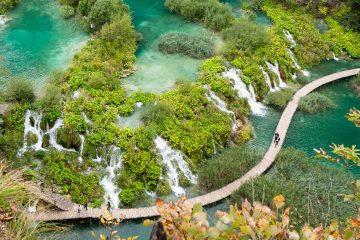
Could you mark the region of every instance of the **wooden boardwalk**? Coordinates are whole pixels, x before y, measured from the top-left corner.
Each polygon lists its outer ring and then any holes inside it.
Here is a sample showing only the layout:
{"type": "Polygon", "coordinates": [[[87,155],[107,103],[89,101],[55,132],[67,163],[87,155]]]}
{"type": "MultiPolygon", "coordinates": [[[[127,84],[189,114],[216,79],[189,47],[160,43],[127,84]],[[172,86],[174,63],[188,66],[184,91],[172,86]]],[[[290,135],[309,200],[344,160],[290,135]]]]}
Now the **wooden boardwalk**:
{"type": "MultiPolygon", "coordinates": [[[[254,167],[239,179],[215,191],[187,200],[190,204],[200,203],[204,206],[209,204],[214,203],[227,197],[244,183],[248,181],[252,178],[256,177],[262,174],[272,165],[284,142],[286,134],[301,97],[305,96],[314,90],[325,84],[360,73],[360,68],[340,72],[329,75],[316,80],[304,86],[299,90],[296,93],[283,112],[276,129],[279,134],[281,139],[278,146],[275,148],[273,143],[271,143],[266,153],[261,161],[254,167]]],[[[97,218],[103,213],[102,209],[97,209],[89,208],[87,212],[82,208],[79,214],[77,210],[77,205],[67,201],[56,201],[56,204],[60,210],[56,211],[40,212],[28,215],[35,220],[47,221],[56,220],[78,219],[87,218],[97,218]]],[[[119,217],[124,214],[125,219],[133,219],[138,218],[153,217],[158,215],[155,205],[151,207],[112,210],[111,212],[114,217],[119,217]]],[[[54,198],[58,199],[59,195],[55,195],[51,194],[49,198],[52,204],[54,202],[51,196],[57,196],[54,198]]]]}

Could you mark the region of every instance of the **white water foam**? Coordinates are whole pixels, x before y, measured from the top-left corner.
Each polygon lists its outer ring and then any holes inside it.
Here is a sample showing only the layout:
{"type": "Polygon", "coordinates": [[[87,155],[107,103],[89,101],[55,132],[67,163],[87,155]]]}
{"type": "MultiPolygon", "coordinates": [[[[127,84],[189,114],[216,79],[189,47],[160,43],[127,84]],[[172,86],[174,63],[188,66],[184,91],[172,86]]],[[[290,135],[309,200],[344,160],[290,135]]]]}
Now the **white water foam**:
{"type": "Polygon", "coordinates": [[[273,92],[279,90],[279,89],[276,85],[275,83],[273,88],[273,86],[272,86],[270,77],[269,75],[260,64],[259,66],[260,70],[261,70],[267,84],[270,90],[270,92],[273,92]]]}
{"type": "MultiPolygon", "coordinates": [[[[45,151],[49,150],[42,147],[43,143],[44,137],[47,133],[49,136],[49,144],[57,150],[62,151],[77,152],[75,149],[71,149],[65,148],[56,142],[57,137],[57,133],[58,129],[64,127],[64,123],[63,119],[57,119],[53,127],[51,129],[47,124],[47,130],[45,131],[41,130],[42,113],[37,112],[35,111],[27,110],[25,115],[24,130],[24,139],[23,146],[18,152],[19,157],[28,150],[40,151],[39,150],[45,151]],[[29,134],[33,134],[37,137],[37,142],[29,146],[27,139],[29,134]]],[[[80,157],[82,153],[82,148],[81,150],[80,157]]],[[[79,138],[82,138],[81,134],[79,138]]],[[[83,146],[83,141],[82,144],[83,146]]]]}
{"type": "Polygon", "coordinates": [[[104,188],[105,192],[104,196],[105,200],[110,202],[112,207],[116,210],[119,206],[120,201],[119,196],[121,189],[119,189],[115,181],[115,171],[120,170],[122,166],[122,153],[119,147],[112,146],[109,153],[110,159],[109,165],[108,165],[106,169],[109,174],[101,179],[100,184],[104,188]]]}
{"type": "Polygon", "coordinates": [[[227,109],[226,104],[223,100],[218,97],[213,91],[209,90],[209,88],[206,84],[204,87],[209,91],[209,95],[208,93],[205,93],[208,100],[210,101],[221,111],[231,115],[231,119],[233,123],[232,128],[233,133],[236,129],[236,123],[235,114],[234,112],[227,109]]]}
{"type": "Polygon", "coordinates": [[[295,41],[293,36],[289,31],[284,29],[283,32],[285,36],[289,41],[291,44],[291,46],[289,47],[293,48],[297,45],[296,41],[295,41]]]}
{"type": "MultiPolygon", "coordinates": [[[[295,40],[294,39],[293,35],[288,31],[284,29],[283,31],[286,38],[290,41],[291,45],[290,44],[290,49],[287,49],[291,59],[292,59],[293,63],[295,68],[299,70],[303,73],[303,75],[307,77],[310,76],[310,72],[307,70],[302,70],[302,69],[299,64],[297,59],[296,59],[295,55],[292,50],[297,44],[295,40]]],[[[296,74],[293,74],[292,77],[294,79],[296,79],[296,74]]]]}
{"type": "MultiPolygon", "coordinates": [[[[267,61],[266,60],[266,64],[270,71],[272,71],[277,77],[279,81],[279,87],[282,88],[286,88],[287,86],[285,82],[283,82],[283,81],[280,74],[279,65],[277,61],[275,59],[275,61],[274,65],[273,65],[267,61]]],[[[278,86],[275,83],[276,87],[278,86]]]]}
{"type": "Polygon", "coordinates": [[[237,90],[238,94],[239,97],[247,99],[251,109],[251,112],[255,115],[264,116],[266,113],[265,109],[267,108],[261,103],[256,101],[256,97],[255,93],[251,84],[250,83],[249,89],[249,91],[246,85],[246,84],[242,82],[240,76],[237,74],[242,72],[238,69],[233,68],[228,71],[223,73],[223,76],[233,80],[234,84],[234,89],[237,90]]]}
{"type": "Polygon", "coordinates": [[[332,51],[333,58],[335,61],[339,61],[340,59],[336,57],[335,53],[333,52],[332,51]]]}
{"type": "Polygon", "coordinates": [[[182,154],[179,150],[175,150],[171,148],[167,142],[162,138],[159,135],[154,141],[157,149],[162,157],[163,162],[166,166],[167,169],[168,181],[172,191],[176,196],[180,196],[186,192],[179,184],[179,175],[177,169],[178,167],[183,174],[191,183],[196,184],[197,182],[197,177],[192,173],[184,159],[182,154]]]}

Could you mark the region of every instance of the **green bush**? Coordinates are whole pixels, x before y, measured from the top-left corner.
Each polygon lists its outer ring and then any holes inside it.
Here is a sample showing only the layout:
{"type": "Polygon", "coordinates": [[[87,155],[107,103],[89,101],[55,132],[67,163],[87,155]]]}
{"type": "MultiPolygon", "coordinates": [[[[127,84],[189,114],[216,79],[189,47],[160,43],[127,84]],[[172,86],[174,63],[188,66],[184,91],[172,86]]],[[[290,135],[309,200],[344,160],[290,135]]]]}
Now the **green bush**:
{"type": "Polygon", "coordinates": [[[122,1],[114,0],[97,0],[91,9],[91,10],[89,14],[89,20],[92,25],[93,23],[93,29],[97,31],[97,30],[101,29],[102,26],[107,23],[110,23],[112,19],[115,14],[120,15],[124,14],[123,13],[128,11],[127,5],[123,4],[122,5],[122,1]]]}
{"type": "Polygon", "coordinates": [[[197,37],[192,36],[186,33],[178,32],[169,32],[161,35],[158,42],[158,46],[160,50],[164,53],[183,53],[191,57],[196,58],[207,58],[211,57],[214,53],[214,44],[211,38],[205,36],[197,37]]]}
{"type": "Polygon", "coordinates": [[[339,193],[349,194],[353,192],[353,187],[350,179],[348,175],[335,167],[327,165],[308,158],[304,152],[290,148],[281,150],[274,165],[269,172],[262,176],[256,178],[240,187],[231,197],[231,201],[239,203],[246,198],[252,201],[259,201],[269,206],[272,204],[274,196],[281,194],[285,197],[287,206],[291,208],[292,212],[292,217],[295,221],[294,223],[299,227],[306,223],[312,225],[325,224],[329,224],[331,220],[338,220],[343,221],[356,215],[357,211],[356,203],[350,203],[344,204],[343,199],[339,193]]]}
{"type": "Polygon", "coordinates": [[[7,101],[14,102],[18,102],[22,103],[23,102],[27,102],[32,103],[35,99],[35,94],[33,84],[28,80],[23,79],[19,78],[15,78],[7,81],[6,85],[5,94],[4,94],[7,101]]]}
{"type": "Polygon", "coordinates": [[[166,0],[165,3],[166,8],[170,11],[178,14],[186,18],[187,20],[195,22],[202,22],[208,27],[214,30],[219,31],[231,25],[234,20],[234,16],[232,14],[232,10],[230,4],[224,4],[217,0],[166,0]]]}
{"type": "Polygon", "coordinates": [[[74,16],[75,15],[75,11],[74,7],[67,5],[62,5],[60,9],[60,12],[62,16],[64,19],[68,19],[74,16]]]}
{"type": "Polygon", "coordinates": [[[240,145],[224,150],[224,152],[220,153],[205,161],[200,165],[199,170],[198,178],[199,186],[206,191],[210,191],[218,189],[226,185],[239,178],[252,168],[255,164],[261,160],[262,156],[260,152],[245,145],[240,145]]]}
{"type": "Polygon", "coordinates": [[[4,14],[11,9],[17,5],[20,1],[21,0],[1,0],[0,5],[0,15],[4,14]]]}
{"type": "Polygon", "coordinates": [[[163,179],[162,182],[161,180],[157,186],[156,191],[157,196],[165,196],[170,194],[171,193],[171,189],[169,184],[167,180],[168,179],[163,179]]]}
{"type": "Polygon", "coordinates": [[[270,105],[281,109],[285,108],[287,104],[291,99],[294,93],[294,90],[290,88],[286,88],[276,92],[270,92],[265,99],[265,102],[270,105]]]}
{"type": "Polygon", "coordinates": [[[256,50],[257,48],[267,46],[265,45],[270,44],[270,39],[268,33],[264,26],[258,25],[254,22],[246,18],[239,19],[231,26],[222,31],[222,34],[228,43],[226,44],[232,44],[238,49],[250,51],[256,50]]]}
{"type": "Polygon", "coordinates": [[[316,113],[320,111],[323,111],[327,109],[335,107],[335,105],[331,99],[321,94],[317,93],[312,93],[302,98],[301,97],[299,104],[299,109],[304,112],[312,114],[316,113]]]}

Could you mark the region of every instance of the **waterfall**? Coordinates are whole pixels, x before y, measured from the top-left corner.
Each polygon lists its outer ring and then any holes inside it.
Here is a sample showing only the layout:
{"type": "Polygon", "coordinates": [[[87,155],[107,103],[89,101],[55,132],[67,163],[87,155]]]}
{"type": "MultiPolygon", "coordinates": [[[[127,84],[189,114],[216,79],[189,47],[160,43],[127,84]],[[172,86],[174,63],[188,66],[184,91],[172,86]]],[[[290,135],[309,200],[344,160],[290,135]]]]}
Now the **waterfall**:
{"type": "Polygon", "coordinates": [[[261,70],[263,75],[270,90],[270,92],[273,92],[278,90],[280,89],[276,86],[276,82],[274,85],[276,87],[272,87],[271,80],[269,74],[265,71],[261,65],[259,65],[260,70],[261,70]]]}
{"type": "Polygon", "coordinates": [[[104,196],[105,200],[110,202],[112,207],[115,209],[117,209],[120,203],[119,194],[122,191],[118,187],[115,181],[115,171],[121,169],[122,165],[122,153],[119,147],[112,146],[109,153],[110,157],[110,161],[109,164],[106,168],[106,169],[109,174],[101,179],[100,184],[104,188],[105,192],[104,196]]]}
{"type": "Polygon", "coordinates": [[[233,80],[234,82],[234,87],[237,91],[239,97],[247,99],[253,114],[262,116],[265,115],[265,107],[263,104],[256,101],[256,97],[251,85],[250,83],[250,91],[249,91],[247,87],[241,80],[238,74],[241,71],[233,68],[228,71],[223,73],[223,76],[233,80]],[[251,90],[253,93],[250,92],[251,90]]]}
{"type": "Polygon", "coordinates": [[[210,101],[221,111],[231,115],[232,122],[233,122],[232,129],[233,133],[236,129],[236,121],[235,114],[234,112],[227,109],[226,104],[223,100],[218,97],[213,91],[209,90],[209,88],[206,84],[204,87],[209,91],[209,94],[205,93],[208,100],[210,101]]]}
{"type": "Polygon", "coordinates": [[[283,32],[285,36],[289,41],[291,43],[290,48],[293,49],[297,44],[292,35],[290,32],[284,29],[283,32]]]}
{"type": "Polygon", "coordinates": [[[169,185],[177,197],[185,193],[185,191],[179,184],[179,175],[177,170],[177,166],[184,175],[191,183],[196,184],[197,182],[197,177],[192,173],[184,159],[182,154],[180,151],[172,149],[164,139],[158,136],[154,141],[159,152],[162,157],[163,163],[166,165],[169,185]]]}
{"type": "Polygon", "coordinates": [[[334,52],[332,52],[333,58],[335,61],[339,61],[339,58],[337,58],[334,52]]]}
{"type": "MultiPolygon", "coordinates": [[[[290,44],[290,49],[287,49],[291,59],[292,59],[293,63],[294,63],[294,67],[302,72],[304,76],[308,77],[309,75],[310,77],[310,72],[306,70],[302,70],[292,50],[297,44],[292,35],[290,32],[284,29],[283,31],[286,38],[290,41],[291,45],[290,44]]],[[[291,77],[294,79],[296,79],[296,73],[291,77]]]]}
{"type": "Polygon", "coordinates": [[[80,90],[76,90],[73,94],[73,98],[76,99],[78,99],[80,96],[81,95],[80,90]]]}
{"type": "Polygon", "coordinates": [[[136,102],[136,106],[137,108],[141,108],[143,106],[143,102],[136,102]]]}
{"type": "Polygon", "coordinates": [[[41,150],[45,150],[42,146],[44,133],[42,129],[40,127],[42,116],[42,114],[28,110],[27,110],[25,115],[24,130],[24,140],[23,147],[19,150],[18,154],[21,155],[30,147],[32,149],[36,151],[41,150]],[[34,144],[28,147],[27,138],[29,134],[34,134],[37,138],[37,142],[34,144]],[[31,123],[31,119],[33,119],[33,124],[31,123]]]}
{"type": "Polygon", "coordinates": [[[80,140],[81,138],[81,143],[79,152],[79,156],[78,158],[80,163],[82,163],[83,159],[82,157],[83,153],[85,139],[84,135],[79,134],[80,140]]]}
{"type": "MultiPolygon", "coordinates": [[[[47,129],[45,132],[40,128],[42,117],[42,113],[34,112],[36,111],[27,110],[25,115],[24,130],[24,140],[23,147],[17,152],[20,156],[24,153],[29,149],[36,151],[42,150],[47,151],[48,150],[42,147],[44,137],[47,133],[49,136],[49,144],[57,150],[62,151],[76,152],[76,149],[71,149],[65,148],[61,145],[57,143],[56,138],[57,140],[57,133],[58,129],[63,127],[64,123],[63,119],[57,119],[53,127],[51,129],[47,124],[47,129]],[[37,142],[29,147],[28,145],[27,138],[29,134],[34,134],[37,138],[37,142]],[[31,121],[31,120],[33,120],[33,125],[31,121]]],[[[80,149],[80,155],[79,160],[82,155],[83,145],[84,140],[84,136],[80,135],[80,138],[82,142],[80,149]]]]}
{"type": "Polygon", "coordinates": [[[57,131],[58,129],[63,127],[64,125],[64,121],[61,119],[57,119],[53,127],[46,132],[47,133],[49,133],[49,141],[50,145],[54,147],[56,150],[60,151],[64,151],[77,152],[73,149],[69,149],[65,148],[59,144],[58,144],[56,140],[57,136],[57,131]]]}
{"type": "MultiPolygon", "coordinates": [[[[275,64],[273,65],[267,61],[266,60],[266,64],[270,71],[271,70],[276,75],[279,81],[279,87],[282,88],[286,88],[287,86],[285,82],[284,83],[281,77],[279,69],[279,65],[277,61],[275,59],[275,64]]],[[[277,87],[276,83],[275,86],[277,87]]]]}
{"type": "MultiPolygon", "coordinates": [[[[290,57],[292,60],[294,64],[294,67],[302,72],[304,76],[309,77],[307,76],[311,76],[310,75],[309,71],[305,70],[302,70],[292,50],[291,49],[287,49],[290,57]]],[[[293,77],[294,79],[294,74],[293,77]]],[[[296,74],[295,75],[296,77],[296,74]]]]}
{"type": "Polygon", "coordinates": [[[10,21],[10,17],[9,19],[8,17],[4,15],[0,15],[0,27],[5,25],[6,23],[10,21]]]}

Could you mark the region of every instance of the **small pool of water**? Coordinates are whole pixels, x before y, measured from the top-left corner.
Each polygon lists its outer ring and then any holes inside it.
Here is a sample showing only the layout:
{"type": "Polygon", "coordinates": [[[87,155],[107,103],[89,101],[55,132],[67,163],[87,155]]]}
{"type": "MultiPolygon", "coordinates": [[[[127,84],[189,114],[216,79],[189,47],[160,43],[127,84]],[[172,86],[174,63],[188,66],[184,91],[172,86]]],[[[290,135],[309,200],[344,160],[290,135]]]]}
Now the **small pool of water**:
{"type": "Polygon", "coordinates": [[[214,40],[218,42],[220,40],[213,33],[197,24],[187,22],[181,17],[175,15],[168,12],[164,6],[164,0],[124,0],[130,6],[136,30],[141,33],[143,38],[138,47],[136,65],[137,69],[135,73],[123,80],[129,90],[141,89],[147,92],[162,92],[173,87],[175,82],[179,80],[195,81],[197,77],[197,72],[202,60],[194,59],[181,54],[163,54],[158,49],[157,42],[159,37],[163,34],[172,31],[176,31],[185,32],[194,36],[208,35],[214,37],[214,40]]]}
{"type": "MultiPolygon", "coordinates": [[[[225,0],[221,1],[224,2],[228,3],[232,6],[233,10],[233,12],[236,17],[247,16],[248,14],[247,12],[241,9],[241,8],[243,1],[241,0],[225,0]]],[[[255,14],[255,22],[258,24],[266,26],[271,26],[272,24],[271,19],[262,11],[256,11],[255,14]]]]}
{"type": "Polygon", "coordinates": [[[54,70],[66,67],[71,61],[74,54],[87,40],[88,36],[81,28],[75,20],[65,20],[61,17],[57,1],[49,0],[27,0],[23,2],[8,15],[12,20],[4,27],[0,31],[0,55],[3,61],[0,64],[4,66],[13,74],[20,75],[34,81],[36,86],[42,86],[48,75],[54,70]]]}

